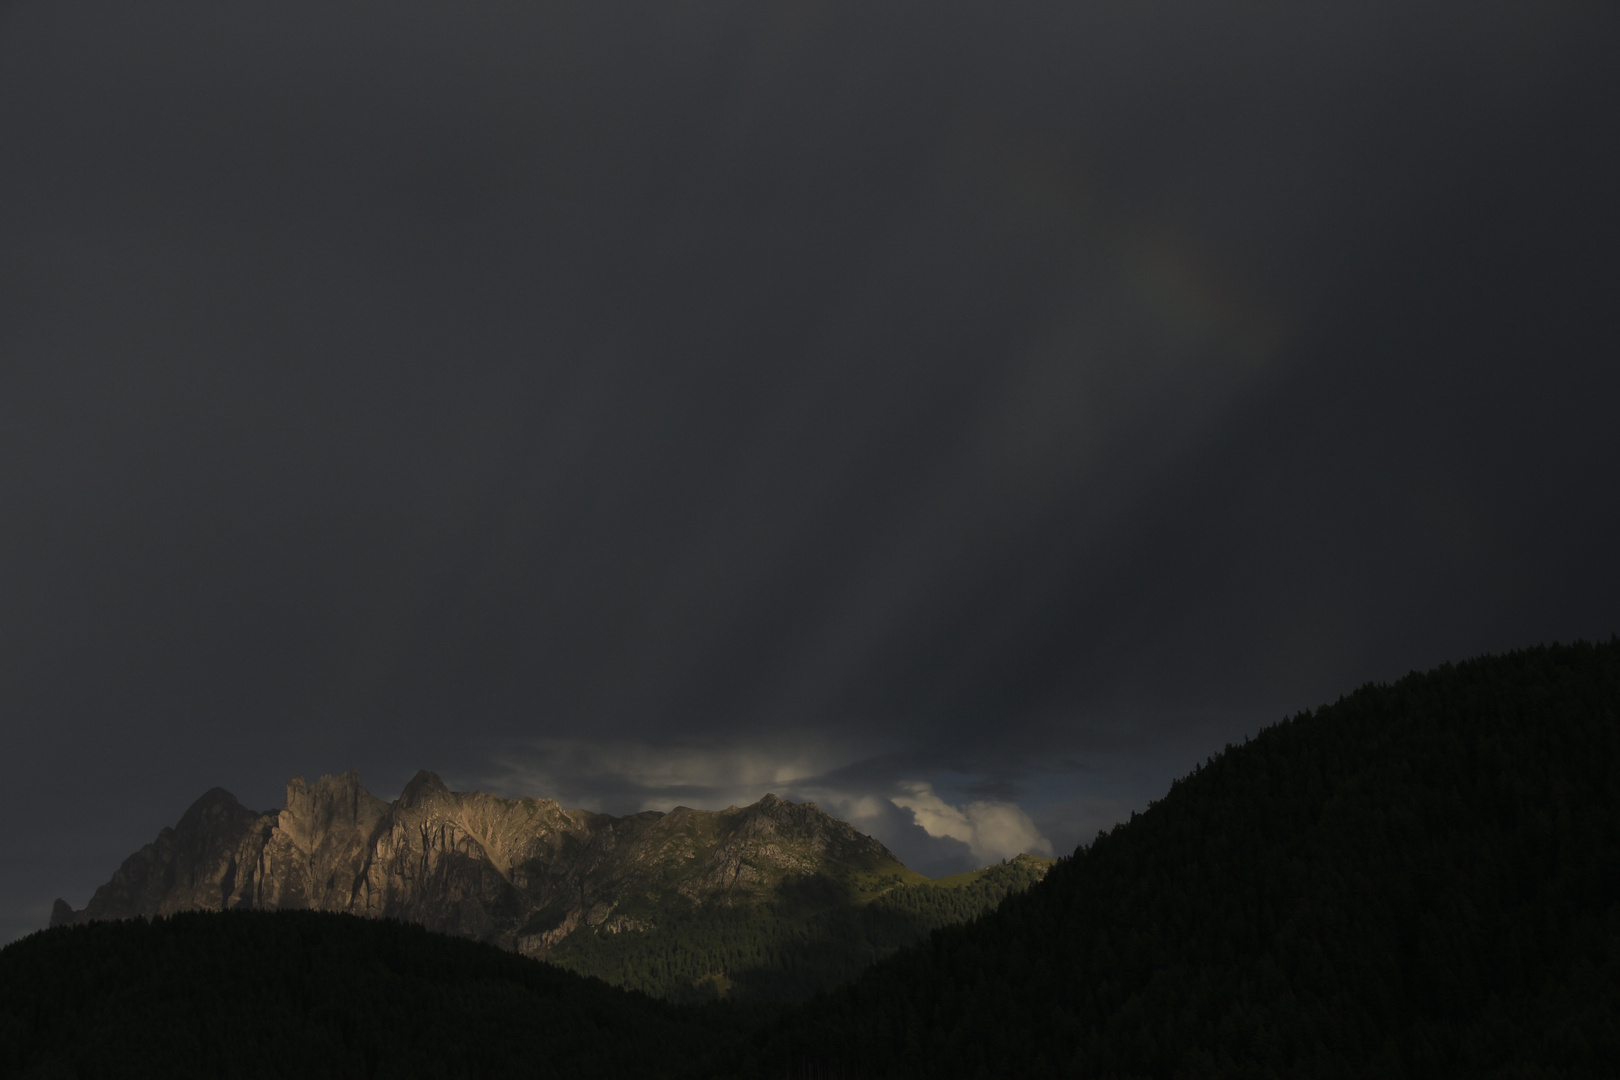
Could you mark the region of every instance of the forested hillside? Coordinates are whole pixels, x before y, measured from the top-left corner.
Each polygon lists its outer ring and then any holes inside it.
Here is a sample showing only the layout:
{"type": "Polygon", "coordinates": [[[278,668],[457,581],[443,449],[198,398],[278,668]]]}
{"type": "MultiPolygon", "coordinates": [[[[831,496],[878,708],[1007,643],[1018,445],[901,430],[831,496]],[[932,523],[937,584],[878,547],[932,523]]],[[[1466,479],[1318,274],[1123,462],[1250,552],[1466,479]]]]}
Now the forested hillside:
{"type": "Polygon", "coordinates": [[[1533,649],[1410,675],[1391,686],[1368,686],[1330,706],[1301,714],[1217,755],[1176,784],[1163,800],[1060,863],[1044,882],[972,924],[951,928],[877,966],[854,985],[810,1004],[761,1036],[735,1075],[766,1075],[776,1061],[870,1077],[1433,1077],[1611,1076],[1620,1054],[1620,769],[1620,641],[1533,649]]]}

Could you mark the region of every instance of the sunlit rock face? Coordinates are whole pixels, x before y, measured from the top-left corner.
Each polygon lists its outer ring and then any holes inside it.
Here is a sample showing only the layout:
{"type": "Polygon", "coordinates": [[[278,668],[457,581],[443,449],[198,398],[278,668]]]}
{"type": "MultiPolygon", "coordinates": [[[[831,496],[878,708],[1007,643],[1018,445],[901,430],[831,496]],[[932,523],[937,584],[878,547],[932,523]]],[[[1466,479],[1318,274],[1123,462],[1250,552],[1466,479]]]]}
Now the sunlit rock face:
{"type": "Polygon", "coordinates": [[[809,803],[793,804],[768,795],[752,806],[711,812],[685,808],[620,817],[581,810],[566,811],[550,800],[450,791],[434,773],[420,771],[393,804],[368,794],[353,771],[307,784],[300,777],[288,781],[285,808],[258,814],[220,788],[207,792],[171,827],[128,859],[80,912],[58,900],[51,924],[230,908],[308,908],[401,919],[540,956],[570,933],[652,929],[672,913],[702,906],[762,902],[787,878],[822,874],[834,878],[901,868],[885,846],[809,803]]]}

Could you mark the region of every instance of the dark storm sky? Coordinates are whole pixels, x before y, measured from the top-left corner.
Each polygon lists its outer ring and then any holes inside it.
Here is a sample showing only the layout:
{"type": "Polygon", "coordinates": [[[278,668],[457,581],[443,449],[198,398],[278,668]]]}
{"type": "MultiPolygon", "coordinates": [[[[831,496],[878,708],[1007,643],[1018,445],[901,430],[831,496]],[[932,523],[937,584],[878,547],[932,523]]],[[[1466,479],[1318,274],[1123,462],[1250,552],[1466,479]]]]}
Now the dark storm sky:
{"type": "Polygon", "coordinates": [[[0,941],[43,925],[55,895],[81,906],[123,858],[216,783],[259,809],[280,804],[282,780],[354,768],[385,799],[421,766],[468,787],[615,811],[810,797],[878,835],[920,870],[941,873],[1027,849],[1063,853],[1231,740],[1372,680],[1480,653],[1619,630],[1620,12],[1616,3],[944,3],[861,2],[0,4],[0,810],[0,941]]]}

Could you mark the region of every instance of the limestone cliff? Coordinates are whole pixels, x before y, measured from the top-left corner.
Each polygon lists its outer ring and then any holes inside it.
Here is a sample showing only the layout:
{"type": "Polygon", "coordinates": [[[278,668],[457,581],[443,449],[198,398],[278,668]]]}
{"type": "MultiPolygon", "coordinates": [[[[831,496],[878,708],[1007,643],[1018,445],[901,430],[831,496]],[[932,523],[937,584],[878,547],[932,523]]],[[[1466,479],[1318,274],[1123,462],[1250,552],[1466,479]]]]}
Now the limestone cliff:
{"type": "Polygon", "coordinates": [[[80,912],[58,900],[51,925],[197,909],[306,908],[396,918],[541,956],[570,933],[651,929],[672,911],[766,901],[785,880],[815,875],[848,880],[859,874],[906,872],[882,844],[809,804],[793,804],[768,795],[752,806],[707,812],[686,808],[621,817],[563,808],[549,799],[510,799],[477,792],[451,792],[434,773],[419,772],[393,804],[371,796],[353,771],[342,776],[288,781],[285,807],[260,814],[247,809],[219,787],[202,796],[179,821],[128,859],[80,912]]]}

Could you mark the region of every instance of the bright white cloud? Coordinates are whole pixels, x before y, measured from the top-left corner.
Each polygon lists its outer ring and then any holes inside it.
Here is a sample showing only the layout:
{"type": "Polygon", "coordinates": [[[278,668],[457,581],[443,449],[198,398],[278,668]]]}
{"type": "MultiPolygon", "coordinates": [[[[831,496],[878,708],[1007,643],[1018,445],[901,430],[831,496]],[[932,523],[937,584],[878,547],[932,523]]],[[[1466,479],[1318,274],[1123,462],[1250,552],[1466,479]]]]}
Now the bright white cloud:
{"type": "Polygon", "coordinates": [[[975,800],[959,807],[951,805],[938,796],[929,783],[912,781],[900,784],[904,794],[892,798],[895,805],[910,811],[919,826],[932,837],[955,839],[966,844],[975,857],[987,861],[1005,859],[1024,852],[1051,855],[1051,845],[1041,834],[1030,817],[1014,803],[975,800]]]}

